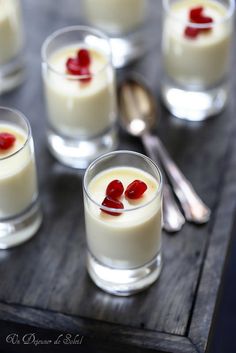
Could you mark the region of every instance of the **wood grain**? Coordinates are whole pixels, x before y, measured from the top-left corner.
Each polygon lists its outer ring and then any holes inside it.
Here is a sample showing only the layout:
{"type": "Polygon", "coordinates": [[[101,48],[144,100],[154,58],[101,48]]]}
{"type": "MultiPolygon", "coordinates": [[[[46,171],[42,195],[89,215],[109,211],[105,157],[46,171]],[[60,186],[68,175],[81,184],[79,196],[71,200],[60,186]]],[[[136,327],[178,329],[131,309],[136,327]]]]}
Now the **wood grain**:
{"type": "MultiPolygon", "coordinates": [[[[204,123],[191,124],[174,119],[159,103],[158,132],[170,153],[206,203],[211,207],[213,214],[210,223],[202,227],[187,224],[177,236],[163,235],[164,268],[159,281],[148,290],[130,298],[117,298],[104,293],[95,287],[88,277],[85,267],[85,234],[83,214],[82,187],[83,173],[66,168],[58,164],[49,154],[46,147],[45,128],[46,123],[40,71],[40,48],[43,41],[52,31],[61,27],[79,23],[80,12],[76,13],[76,0],[57,0],[57,6],[53,0],[43,0],[35,2],[24,0],[27,58],[27,79],[23,86],[11,93],[0,98],[0,104],[20,109],[30,120],[35,141],[41,198],[44,212],[44,223],[37,236],[27,243],[15,249],[0,252],[0,318],[63,330],[83,330],[89,335],[109,335],[110,339],[167,352],[205,352],[224,263],[231,232],[236,200],[236,161],[235,157],[236,147],[234,140],[236,129],[236,122],[233,115],[235,104],[232,98],[228,107],[222,114],[204,123]]],[[[160,54],[161,22],[160,1],[154,1],[152,16],[156,17],[155,44],[150,52],[130,68],[143,74],[159,102],[159,90],[161,78],[161,59],[160,54]]],[[[120,130],[120,148],[144,152],[139,140],[128,136],[120,130]]],[[[128,69],[118,72],[119,79],[128,74],[128,69]]]]}

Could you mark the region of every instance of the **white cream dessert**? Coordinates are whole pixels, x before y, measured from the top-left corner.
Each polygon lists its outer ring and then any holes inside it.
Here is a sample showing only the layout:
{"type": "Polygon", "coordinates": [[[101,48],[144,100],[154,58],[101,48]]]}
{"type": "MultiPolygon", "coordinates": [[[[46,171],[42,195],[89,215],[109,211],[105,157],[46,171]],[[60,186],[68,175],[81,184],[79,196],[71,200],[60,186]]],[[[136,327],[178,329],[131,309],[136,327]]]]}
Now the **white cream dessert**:
{"type": "Polygon", "coordinates": [[[74,137],[88,137],[97,135],[104,132],[112,126],[116,118],[116,101],[114,72],[105,55],[101,52],[94,49],[86,48],[89,54],[91,63],[89,69],[92,78],[88,80],[80,80],[78,76],[68,73],[66,64],[69,58],[74,58],[82,47],[84,51],[84,46],[79,44],[72,47],[65,47],[53,53],[49,59],[49,69],[44,72],[45,93],[47,105],[49,121],[53,128],[65,136],[74,137]]]}
{"type": "Polygon", "coordinates": [[[217,83],[226,76],[229,66],[229,62],[230,44],[232,32],[231,23],[225,19],[227,16],[227,9],[223,4],[213,0],[181,0],[175,2],[171,7],[167,15],[164,26],[163,43],[164,63],[166,71],[170,78],[183,85],[207,87],[217,83]],[[203,8],[200,11],[200,20],[197,18],[195,23],[207,22],[207,18],[212,21],[209,25],[208,29],[203,30],[199,30],[190,25],[190,11],[194,9],[198,11],[199,8],[203,8]]]}
{"type": "Polygon", "coordinates": [[[108,33],[113,34],[121,34],[132,31],[137,27],[144,22],[146,13],[146,0],[84,0],[84,4],[86,15],[88,19],[91,24],[100,28],[108,33]]]}
{"type": "Polygon", "coordinates": [[[138,168],[128,167],[116,167],[105,170],[94,177],[88,185],[88,193],[95,202],[101,205],[104,199],[106,189],[110,182],[117,179],[123,184],[124,192],[119,198],[119,202],[122,202],[125,211],[120,210],[120,215],[116,216],[107,213],[101,210],[100,207],[90,200],[85,200],[85,215],[87,240],[89,251],[100,261],[104,264],[113,267],[127,269],[142,266],[156,257],[161,248],[161,225],[162,221],[161,196],[158,192],[160,186],[154,177],[138,168]],[[134,200],[130,199],[125,196],[125,189],[135,180],[140,180],[146,184],[147,189],[142,196],[134,200]]]}
{"type": "Polygon", "coordinates": [[[22,28],[20,8],[19,0],[0,0],[0,65],[6,64],[8,62],[16,56],[22,48],[22,28]]]}
{"type": "Polygon", "coordinates": [[[25,143],[27,139],[26,133],[21,129],[11,124],[1,122],[0,125],[0,219],[2,219],[17,215],[26,210],[36,198],[37,196],[37,185],[35,164],[30,145],[26,144],[25,143]],[[2,135],[4,133],[10,134],[16,139],[10,147],[5,149],[1,148],[1,143],[3,142],[2,135]]]}

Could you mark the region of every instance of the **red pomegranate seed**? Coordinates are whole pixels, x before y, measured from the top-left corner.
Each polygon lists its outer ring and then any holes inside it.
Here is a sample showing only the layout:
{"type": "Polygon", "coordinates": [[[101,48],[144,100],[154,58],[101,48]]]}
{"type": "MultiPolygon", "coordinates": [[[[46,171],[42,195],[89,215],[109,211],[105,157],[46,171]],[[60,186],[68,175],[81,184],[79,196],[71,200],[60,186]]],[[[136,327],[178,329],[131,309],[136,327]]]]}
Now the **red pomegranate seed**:
{"type": "Polygon", "coordinates": [[[142,181],[138,180],[136,180],[127,186],[125,193],[125,196],[128,198],[132,199],[136,199],[140,198],[147,189],[147,185],[142,181]]]}
{"type": "Polygon", "coordinates": [[[6,132],[7,133],[2,132],[4,133],[0,133],[0,150],[3,149],[1,150],[6,150],[12,147],[16,139],[14,135],[11,134],[6,132]]]}
{"type": "Polygon", "coordinates": [[[89,82],[92,78],[89,68],[91,61],[90,55],[88,50],[84,49],[82,49],[78,51],[77,56],[76,58],[69,58],[66,63],[66,67],[69,74],[81,76],[87,76],[89,77],[80,78],[79,80],[85,83],[89,82]]]}
{"type": "MultiPolygon", "coordinates": [[[[103,199],[102,205],[109,208],[118,209],[122,209],[124,208],[123,203],[118,200],[112,199],[111,197],[107,196],[103,199]]],[[[122,214],[118,212],[116,212],[108,211],[103,209],[101,209],[101,211],[113,216],[118,216],[122,214]]]]}
{"type": "Polygon", "coordinates": [[[213,19],[210,17],[204,16],[200,16],[202,17],[199,17],[196,23],[203,24],[213,23],[213,19]]]}
{"type": "Polygon", "coordinates": [[[203,8],[203,6],[198,6],[200,7],[197,7],[190,9],[189,15],[189,19],[194,22],[200,17],[202,16],[203,8]]]}
{"type": "Polygon", "coordinates": [[[87,49],[81,49],[78,51],[77,58],[77,59],[79,63],[80,67],[89,67],[91,63],[91,60],[89,52],[87,49]]]}
{"type": "Polygon", "coordinates": [[[119,180],[112,180],[107,187],[106,191],[106,195],[114,199],[118,198],[119,197],[123,194],[124,190],[124,188],[122,182],[119,180]]]}
{"type": "MultiPolygon", "coordinates": [[[[200,7],[197,7],[190,9],[189,14],[189,18],[191,22],[199,24],[208,24],[213,23],[213,19],[212,18],[208,16],[204,16],[203,11],[204,10],[203,6],[198,6],[200,7]]],[[[201,32],[205,32],[211,30],[211,26],[207,26],[206,28],[194,28],[190,26],[186,27],[184,32],[185,36],[191,39],[195,39],[201,32]]]]}
{"type": "Polygon", "coordinates": [[[76,75],[80,75],[80,67],[78,63],[78,60],[77,59],[69,58],[66,63],[66,67],[69,73],[69,74],[76,75]]]}
{"type": "Polygon", "coordinates": [[[92,78],[91,74],[88,67],[80,67],[80,75],[82,76],[86,76],[88,77],[80,78],[80,81],[85,82],[85,83],[90,82],[90,81],[92,78]]]}
{"type": "Polygon", "coordinates": [[[195,39],[198,35],[200,32],[201,31],[197,28],[192,27],[188,26],[185,29],[184,33],[186,37],[190,38],[191,39],[195,39]]]}

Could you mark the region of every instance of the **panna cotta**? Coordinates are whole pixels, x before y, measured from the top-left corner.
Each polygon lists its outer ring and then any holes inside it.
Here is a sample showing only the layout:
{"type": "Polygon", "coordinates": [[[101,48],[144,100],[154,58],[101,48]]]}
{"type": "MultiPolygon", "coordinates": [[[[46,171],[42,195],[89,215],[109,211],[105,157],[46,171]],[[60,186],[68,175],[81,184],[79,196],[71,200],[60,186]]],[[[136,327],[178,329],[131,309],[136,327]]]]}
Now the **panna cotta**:
{"type": "Polygon", "coordinates": [[[146,0],[84,0],[85,13],[88,20],[91,24],[105,31],[110,34],[123,34],[132,31],[144,22],[146,13],[146,0]]]}
{"type": "Polygon", "coordinates": [[[85,197],[85,215],[87,242],[90,253],[99,261],[103,264],[115,268],[126,269],[130,269],[143,266],[155,258],[160,253],[161,247],[161,236],[162,214],[160,186],[155,178],[150,174],[138,168],[125,166],[110,168],[102,171],[92,178],[88,185],[87,190],[89,197],[85,197]]]}
{"type": "Polygon", "coordinates": [[[24,130],[12,124],[3,122],[1,120],[0,125],[0,221],[20,214],[28,208],[37,197],[37,188],[36,171],[34,157],[30,144],[27,140],[28,137],[24,131],[24,130]]]}
{"type": "Polygon", "coordinates": [[[12,59],[19,53],[22,48],[22,27],[20,5],[19,0],[0,0],[0,65],[3,65],[7,63],[12,59]]]}
{"type": "Polygon", "coordinates": [[[232,33],[232,26],[231,21],[227,21],[228,10],[224,4],[214,0],[180,0],[173,3],[167,11],[164,25],[163,38],[163,58],[166,71],[169,77],[178,83],[186,86],[207,87],[217,84],[226,77],[229,67],[230,46],[232,33]]]}
{"type": "Polygon", "coordinates": [[[49,122],[52,128],[64,136],[75,138],[81,137],[89,138],[101,134],[113,126],[116,119],[116,101],[114,72],[109,60],[103,52],[95,49],[88,48],[78,42],[78,45],[63,47],[52,53],[48,59],[47,69],[43,70],[43,74],[48,115],[49,122]],[[79,58],[81,53],[85,55],[79,58]]]}

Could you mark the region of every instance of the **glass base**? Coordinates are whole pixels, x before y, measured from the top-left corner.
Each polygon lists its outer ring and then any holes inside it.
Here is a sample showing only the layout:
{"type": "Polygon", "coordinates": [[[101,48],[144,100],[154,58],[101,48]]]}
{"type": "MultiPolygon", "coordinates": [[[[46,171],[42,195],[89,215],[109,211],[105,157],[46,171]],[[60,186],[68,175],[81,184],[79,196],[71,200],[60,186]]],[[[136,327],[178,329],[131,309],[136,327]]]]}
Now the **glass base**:
{"type": "Polygon", "coordinates": [[[228,89],[227,85],[222,84],[210,89],[202,90],[194,90],[190,88],[189,89],[181,87],[172,81],[166,80],[162,85],[162,98],[165,105],[170,112],[175,116],[181,119],[192,121],[202,121],[219,113],[223,110],[227,102],[228,94],[228,89]]]}
{"type": "Polygon", "coordinates": [[[23,58],[19,56],[8,63],[4,65],[0,66],[0,94],[2,94],[12,90],[18,86],[24,81],[25,75],[25,64],[23,58]]]}
{"type": "Polygon", "coordinates": [[[49,148],[53,156],[60,162],[65,165],[73,168],[84,169],[95,159],[101,155],[107,152],[113,151],[117,146],[118,142],[117,137],[117,129],[114,126],[103,134],[87,140],[79,140],[74,138],[64,137],[60,135],[56,132],[49,128],[47,135],[49,148]]]}
{"type": "Polygon", "coordinates": [[[144,290],[156,281],[160,274],[162,265],[161,254],[159,254],[153,260],[141,267],[127,270],[121,269],[117,269],[103,265],[88,252],[87,259],[87,266],[88,272],[91,278],[98,287],[105,291],[114,295],[121,296],[128,296],[144,290]]]}
{"type": "Polygon", "coordinates": [[[42,215],[40,207],[39,201],[37,201],[24,212],[16,217],[9,218],[5,220],[0,220],[0,249],[7,249],[19,245],[33,237],[39,228],[42,222],[42,215]]]}

